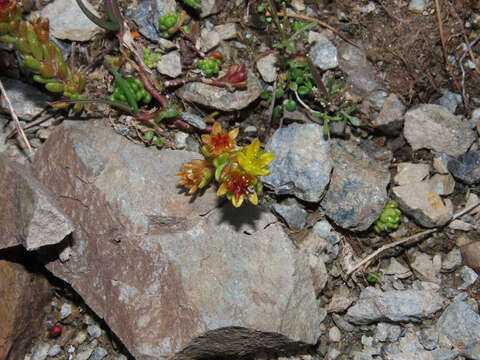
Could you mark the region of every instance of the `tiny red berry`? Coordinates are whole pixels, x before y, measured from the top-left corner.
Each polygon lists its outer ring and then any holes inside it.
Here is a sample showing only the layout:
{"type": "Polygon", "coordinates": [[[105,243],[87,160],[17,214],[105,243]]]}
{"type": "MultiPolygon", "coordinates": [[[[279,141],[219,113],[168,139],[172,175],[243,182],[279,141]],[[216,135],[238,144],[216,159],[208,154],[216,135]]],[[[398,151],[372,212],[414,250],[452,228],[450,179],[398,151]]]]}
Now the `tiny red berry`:
{"type": "Polygon", "coordinates": [[[62,331],[62,327],[60,325],[56,324],[57,325],[52,326],[50,330],[50,337],[57,337],[61,335],[62,331]]]}

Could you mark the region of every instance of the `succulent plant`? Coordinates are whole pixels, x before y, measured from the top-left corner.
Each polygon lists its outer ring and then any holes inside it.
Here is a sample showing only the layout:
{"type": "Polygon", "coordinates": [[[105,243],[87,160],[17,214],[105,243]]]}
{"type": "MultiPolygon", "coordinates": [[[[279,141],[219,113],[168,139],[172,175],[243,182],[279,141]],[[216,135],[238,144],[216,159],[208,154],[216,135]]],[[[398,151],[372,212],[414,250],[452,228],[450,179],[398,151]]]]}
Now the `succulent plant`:
{"type": "Polygon", "coordinates": [[[275,158],[273,154],[260,149],[260,141],[256,138],[250,145],[240,148],[238,147],[235,140],[239,132],[238,128],[227,132],[219,124],[215,123],[211,134],[202,136],[203,145],[202,150],[205,160],[195,160],[184,163],[181,170],[177,175],[181,177],[180,185],[185,186],[191,194],[207,185],[213,177],[220,183],[217,193],[218,196],[226,196],[235,207],[240,207],[246,198],[254,205],[258,205],[258,196],[262,193],[263,185],[258,176],[271,174],[267,165],[275,158]]]}
{"type": "MultiPolygon", "coordinates": [[[[60,93],[71,99],[78,99],[85,86],[85,75],[76,73],[72,71],[64,60],[61,51],[49,41],[49,20],[44,18],[36,18],[26,21],[21,18],[21,7],[16,0],[0,0],[0,41],[11,42],[16,44],[18,51],[22,54],[24,66],[34,74],[33,79],[37,82],[42,83],[49,92],[60,93]]],[[[81,109],[81,105],[76,103],[75,108],[77,110],[81,109]]]]}
{"type": "Polygon", "coordinates": [[[375,232],[379,234],[383,232],[390,232],[398,228],[402,213],[398,208],[397,202],[390,200],[385,206],[379,218],[376,222],[374,226],[375,232]]]}

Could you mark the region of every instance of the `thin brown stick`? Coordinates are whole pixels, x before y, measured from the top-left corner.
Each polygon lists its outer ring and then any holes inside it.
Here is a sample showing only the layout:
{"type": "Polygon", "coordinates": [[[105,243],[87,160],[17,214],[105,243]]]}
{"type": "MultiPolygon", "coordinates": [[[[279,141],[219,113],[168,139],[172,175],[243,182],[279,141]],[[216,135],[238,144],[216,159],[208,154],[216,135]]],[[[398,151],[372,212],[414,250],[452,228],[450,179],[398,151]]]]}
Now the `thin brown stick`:
{"type": "Polygon", "coordinates": [[[0,89],[6,101],[12,117],[15,123],[16,128],[22,139],[25,143],[30,153],[30,155],[33,155],[33,150],[21,126],[18,118],[8,96],[1,80],[0,81],[0,89]]]}
{"type": "Polygon", "coordinates": [[[446,44],[444,36],[442,23],[441,19],[440,6],[438,0],[435,0],[435,5],[438,24],[440,36],[444,58],[456,88],[457,88],[457,91],[463,95],[462,90],[454,74],[453,68],[448,58],[446,47],[446,44]]]}
{"type": "MultiPolygon", "coordinates": [[[[21,129],[26,130],[39,124],[51,118],[52,116],[52,114],[44,114],[35,120],[30,122],[21,129]]],[[[9,134],[7,134],[6,138],[9,139],[14,136],[17,132],[17,129],[13,129],[9,134]]]]}
{"type": "Polygon", "coordinates": [[[438,231],[456,219],[480,205],[480,200],[455,214],[447,223],[442,226],[421,232],[394,242],[383,246],[378,249],[371,254],[366,257],[353,267],[347,272],[347,276],[350,276],[354,272],[364,265],[372,260],[378,255],[383,252],[389,249],[408,242],[421,239],[424,236],[438,231]]]}
{"type": "Polygon", "coordinates": [[[337,30],[328,24],[320,20],[313,18],[307,16],[289,13],[286,14],[282,13],[277,13],[277,16],[281,16],[281,17],[285,16],[298,19],[316,23],[325,28],[326,28],[330,30],[337,35],[342,39],[348,43],[358,48],[360,48],[361,47],[354,42],[346,37],[337,30]]]}

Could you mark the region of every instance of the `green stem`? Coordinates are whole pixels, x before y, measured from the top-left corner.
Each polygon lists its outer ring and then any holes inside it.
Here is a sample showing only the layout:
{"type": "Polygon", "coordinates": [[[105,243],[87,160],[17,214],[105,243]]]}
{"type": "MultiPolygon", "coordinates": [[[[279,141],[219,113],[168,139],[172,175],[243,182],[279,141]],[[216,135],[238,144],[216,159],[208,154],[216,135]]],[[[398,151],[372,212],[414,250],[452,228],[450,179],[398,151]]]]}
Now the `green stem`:
{"type": "Polygon", "coordinates": [[[109,69],[115,77],[115,81],[116,83],[125,95],[129,104],[133,110],[135,114],[139,114],[139,108],[134,96],[129,87],[127,82],[121,76],[117,71],[112,68],[109,68],[109,69]]]}
{"type": "Polygon", "coordinates": [[[272,0],[268,0],[268,2],[270,6],[271,11],[271,15],[275,23],[275,24],[279,31],[281,35],[283,41],[286,42],[287,40],[287,36],[285,32],[285,29],[281,26],[279,18],[277,14],[276,8],[272,0]]]}

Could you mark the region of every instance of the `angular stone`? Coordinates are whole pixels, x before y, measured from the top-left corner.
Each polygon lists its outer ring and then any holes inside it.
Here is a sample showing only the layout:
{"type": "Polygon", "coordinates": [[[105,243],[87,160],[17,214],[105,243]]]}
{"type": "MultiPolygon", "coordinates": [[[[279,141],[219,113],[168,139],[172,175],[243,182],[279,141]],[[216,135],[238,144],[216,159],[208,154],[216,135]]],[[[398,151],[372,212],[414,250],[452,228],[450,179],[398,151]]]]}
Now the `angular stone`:
{"type": "Polygon", "coordinates": [[[257,61],[256,65],[259,72],[265,82],[271,82],[275,81],[277,77],[277,73],[275,65],[276,61],[277,63],[277,58],[275,54],[269,54],[269,55],[262,57],[257,61]]]}
{"type": "Polygon", "coordinates": [[[29,348],[32,340],[39,332],[43,324],[44,307],[48,302],[53,290],[48,281],[42,276],[29,271],[20,263],[21,259],[27,257],[20,248],[3,251],[0,255],[0,317],[1,321],[0,342],[0,359],[23,359],[29,348]]]}
{"type": "Polygon", "coordinates": [[[357,303],[349,309],[346,316],[347,320],[355,324],[367,324],[380,321],[399,322],[408,322],[419,321],[432,315],[443,307],[443,298],[436,293],[429,291],[416,290],[390,291],[383,292],[373,287],[369,287],[363,290],[357,303]]]}
{"type": "Polygon", "coordinates": [[[261,90],[259,80],[250,72],[248,72],[247,83],[247,89],[230,92],[226,89],[202,83],[196,82],[189,83],[185,85],[177,91],[177,95],[184,100],[194,102],[209,107],[223,111],[229,111],[240,110],[246,107],[260,96],[261,90]]]}
{"type": "Polygon", "coordinates": [[[313,64],[319,68],[323,71],[336,68],[339,64],[338,59],[338,54],[337,49],[333,43],[325,37],[320,41],[316,41],[313,45],[309,52],[309,56],[311,57],[313,64]]]}
{"type": "Polygon", "coordinates": [[[397,166],[397,173],[394,178],[394,182],[399,185],[406,185],[411,183],[415,183],[423,180],[429,175],[430,167],[428,164],[424,164],[418,163],[419,164],[411,163],[399,163],[397,166]]]}
{"type": "Polygon", "coordinates": [[[379,164],[373,159],[354,142],[350,141],[332,140],[331,156],[334,166],[329,187],[320,204],[326,215],[340,227],[354,231],[362,231],[367,229],[379,216],[387,200],[387,187],[390,181],[390,172],[386,168],[379,164]]]}
{"type": "Polygon", "coordinates": [[[469,244],[465,245],[461,247],[461,255],[463,260],[463,264],[464,264],[477,271],[478,272],[480,272],[480,241],[476,241],[469,244]]]}
{"type": "MultiPolygon", "coordinates": [[[[89,40],[98,33],[102,31],[102,29],[89,20],[80,8],[76,1],[66,0],[55,0],[44,7],[41,11],[40,16],[48,18],[50,23],[50,31],[53,36],[59,39],[75,41],[87,41],[89,40]]],[[[97,16],[100,16],[89,2],[84,2],[85,6],[93,13],[97,16]]]]}
{"type": "Polygon", "coordinates": [[[225,6],[225,0],[202,0],[200,4],[201,4],[200,15],[203,19],[204,18],[217,13],[221,11],[225,6]]]}
{"type": "Polygon", "coordinates": [[[398,135],[402,128],[404,119],[404,115],[406,107],[405,106],[396,94],[391,93],[385,100],[382,107],[380,112],[376,118],[371,122],[372,126],[383,133],[390,135],[398,135]]]}
{"type": "Polygon", "coordinates": [[[220,35],[214,30],[208,30],[204,27],[201,31],[200,37],[198,39],[196,45],[201,51],[206,52],[207,52],[220,44],[220,35]]]}
{"type": "MultiPolygon", "coordinates": [[[[52,98],[48,93],[40,91],[38,88],[17,80],[1,77],[1,80],[6,90],[6,92],[17,115],[21,119],[28,121],[32,120],[36,116],[40,114],[46,108],[46,102],[52,100],[52,98]]],[[[9,111],[7,104],[3,96],[0,98],[0,107],[7,112],[9,111]]]]}
{"type": "Polygon", "coordinates": [[[439,105],[427,104],[423,104],[409,110],[405,113],[404,136],[414,150],[425,148],[445,153],[452,156],[458,156],[464,154],[468,149],[476,137],[474,131],[469,128],[468,124],[452,114],[446,109],[439,105]]]}
{"type": "Polygon", "coordinates": [[[453,193],[454,191],[455,186],[455,182],[453,178],[450,174],[445,175],[439,174],[434,174],[428,181],[433,190],[439,195],[449,195],[453,193]]]}
{"type": "Polygon", "coordinates": [[[416,275],[421,281],[435,282],[439,281],[438,280],[437,276],[440,271],[441,267],[441,258],[437,255],[433,257],[427,254],[418,251],[414,251],[413,253],[409,254],[410,265],[416,275]]]}
{"type": "Polygon", "coordinates": [[[293,124],[285,128],[278,129],[270,139],[266,146],[266,150],[275,154],[275,158],[270,165],[271,175],[261,177],[265,185],[273,189],[275,193],[280,195],[289,194],[306,201],[315,202],[320,200],[330,179],[332,167],[331,161],[329,156],[330,148],[330,142],[324,139],[322,129],[319,125],[313,124],[303,125],[293,124]]]}
{"type": "Polygon", "coordinates": [[[174,78],[182,74],[182,68],[180,55],[178,51],[174,51],[167,54],[163,55],[161,59],[157,64],[157,69],[160,73],[168,76],[174,78]]]}
{"type": "Polygon", "coordinates": [[[283,218],[291,230],[295,231],[299,231],[305,226],[307,217],[307,212],[293,199],[293,201],[289,201],[281,204],[274,204],[273,208],[277,214],[283,218]]]}
{"type": "Polygon", "coordinates": [[[73,225],[56,203],[54,196],[49,190],[33,177],[25,167],[4,157],[0,154],[0,196],[0,204],[2,204],[2,211],[0,211],[0,223],[2,230],[0,234],[0,249],[22,244],[27,250],[36,250],[42,246],[55,244],[60,242],[73,231],[73,225]]]}
{"type": "Polygon", "coordinates": [[[394,196],[398,202],[401,210],[412,217],[419,224],[426,227],[432,227],[444,225],[450,220],[453,214],[453,207],[450,201],[443,202],[439,195],[435,193],[428,182],[419,182],[407,185],[393,187],[392,190],[394,196]]]}
{"type": "Polygon", "coordinates": [[[215,31],[219,34],[220,40],[230,40],[235,38],[237,34],[237,25],[234,23],[226,23],[228,24],[218,25],[214,27],[215,31]]]}
{"type": "Polygon", "coordinates": [[[439,153],[435,154],[435,158],[440,158],[445,163],[448,170],[453,176],[461,181],[470,185],[477,184],[480,180],[480,151],[474,151],[470,152],[467,152],[461,155],[457,158],[455,158],[443,153],[439,153]]]}
{"type": "Polygon", "coordinates": [[[382,88],[381,82],[377,77],[377,72],[373,64],[367,60],[365,51],[347,43],[342,41],[337,47],[338,51],[339,65],[341,70],[346,74],[347,80],[347,84],[352,86],[352,93],[357,96],[364,97],[376,90],[382,88]]]}
{"type": "Polygon", "coordinates": [[[437,322],[436,325],[440,337],[445,336],[453,344],[457,345],[461,343],[462,355],[468,358],[478,359],[480,355],[480,350],[479,346],[480,340],[480,315],[474,312],[468,304],[462,301],[456,301],[448,307],[440,317],[437,322]]]}
{"type": "Polygon", "coordinates": [[[51,261],[46,265],[52,273],[70,283],[97,315],[103,319],[137,359],[163,358],[181,351],[181,357],[236,356],[268,348],[280,348],[315,342],[320,334],[318,309],[309,268],[273,216],[257,207],[247,205],[235,210],[228,202],[220,208],[214,189],[207,190],[193,200],[178,188],[176,175],[182,163],[200,155],[182,151],[157,151],[133,144],[100,121],[77,122],[67,121],[57,128],[36,156],[34,167],[36,174],[59,194],[61,205],[79,227],[72,235],[72,256],[66,263],[51,261]]]}

